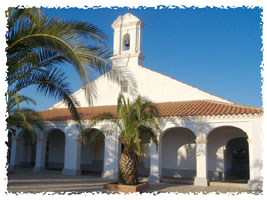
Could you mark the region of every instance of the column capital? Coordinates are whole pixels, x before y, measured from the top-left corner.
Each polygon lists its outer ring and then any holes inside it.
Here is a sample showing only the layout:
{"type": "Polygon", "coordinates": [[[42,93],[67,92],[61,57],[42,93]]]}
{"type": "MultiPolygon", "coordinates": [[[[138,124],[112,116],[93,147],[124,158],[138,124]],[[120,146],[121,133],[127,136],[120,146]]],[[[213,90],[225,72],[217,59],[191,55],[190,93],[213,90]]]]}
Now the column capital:
{"type": "Polygon", "coordinates": [[[251,139],[247,139],[248,144],[249,143],[252,143],[252,140],[251,139]]]}
{"type": "Polygon", "coordinates": [[[45,138],[37,138],[37,141],[40,142],[46,142],[48,140],[45,138]]]}
{"type": "Polygon", "coordinates": [[[21,139],[19,138],[12,138],[12,141],[21,141],[21,139]]]}
{"type": "Polygon", "coordinates": [[[200,123],[198,125],[198,134],[200,134],[198,135],[203,134],[203,125],[204,124],[200,123]]]}
{"type": "Polygon", "coordinates": [[[82,139],[81,138],[77,138],[76,137],[75,142],[82,142],[82,139]]]}
{"type": "Polygon", "coordinates": [[[206,139],[204,139],[198,138],[196,139],[195,140],[196,144],[205,144],[209,141],[206,139]]]}
{"type": "MultiPolygon", "coordinates": [[[[162,143],[162,139],[163,133],[160,133],[159,130],[156,134],[156,137],[158,141],[158,144],[162,143]]],[[[153,143],[151,138],[150,143],[152,144],[153,143]]]]}
{"type": "MultiPolygon", "coordinates": [[[[149,141],[149,143],[150,145],[155,144],[151,138],[149,141]]],[[[157,139],[158,141],[158,145],[162,144],[162,139],[157,139]]]]}

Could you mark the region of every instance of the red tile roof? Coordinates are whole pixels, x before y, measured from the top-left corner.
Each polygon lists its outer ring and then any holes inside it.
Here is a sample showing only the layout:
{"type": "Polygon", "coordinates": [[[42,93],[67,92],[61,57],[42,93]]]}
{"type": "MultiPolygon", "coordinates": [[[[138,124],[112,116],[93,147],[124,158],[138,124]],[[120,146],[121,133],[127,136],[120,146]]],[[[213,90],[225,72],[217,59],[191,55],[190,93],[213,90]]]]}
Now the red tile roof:
{"type": "MultiPolygon", "coordinates": [[[[162,117],[188,116],[200,116],[223,115],[233,115],[254,114],[263,114],[263,109],[261,108],[246,106],[235,104],[224,103],[215,101],[205,100],[196,100],[194,101],[188,101],[172,102],[158,103],[156,104],[162,117]]],[[[110,106],[104,106],[86,107],[78,108],[78,112],[80,113],[81,119],[86,120],[96,118],[99,114],[104,113],[111,113],[116,114],[116,108],[115,104],[110,106]]],[[[70,111],[66,108],[56,108],[58,109],[53,109],[39,112],[45,120],[50,121],[58,121],[71,120],[72,118],[70,111]]]]}

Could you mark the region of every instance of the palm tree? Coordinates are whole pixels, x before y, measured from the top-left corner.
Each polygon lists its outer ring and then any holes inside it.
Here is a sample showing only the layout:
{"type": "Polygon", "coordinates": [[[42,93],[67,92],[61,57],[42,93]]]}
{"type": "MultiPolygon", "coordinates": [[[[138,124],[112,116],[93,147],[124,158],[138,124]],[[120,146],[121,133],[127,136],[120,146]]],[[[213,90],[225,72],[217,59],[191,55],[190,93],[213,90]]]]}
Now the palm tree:
{"type": "MultiPolygon", "coordinates": [[[[99,116],[95,119],[91,125],[92,126],[99,122],[103,121],[106,123],[100,129],[103,133],[107,134],[114,133],[116,130],[119,134],[119,141],[122,143],[123,147],[120,160],[120,172],[119,183],[129,185],[134,185],[138,184],[138,159],[137,154],[140,154],[141,136],[147,134],[157,146],[158,144],[156,132],[161,132],[160,123],[160,116],[157,107],[150,101],[140,96],[138,96],[131,104],[129,99],[125,100],[124,94],[120,94],[118,98],[117,110],[116,115],[109,113],[104,113],[99,116]]],[[[82,140],[86,139],[86,133],[82,133],[82,140]]],[[[97,133],[93,134],[92,138],[97,138],[97,133]]]]}
{"type": "Polygon", "coordinates": [[[31,136],[33,143],[35,143],[36,139],[35,132],[34,128],[38,128],[43,131],[44,126],[44,122],[41,116],[36,112],[32,109],[23,107],[21,109],[20,104],[24,102],[28,104],[35,104],[34,100],[28,97],[21,95],[17,93],[8,93],[7,102],[7,108],[8,116],[6,120],[7,120],[7,128],[15,137],[15,130],[16,128],[20,128],[24,130],[25,132],[31,136]]]}
{"type": "Polygon", "coordinates": [[[52,97],[64,100],[71,112],[74,118],[79,121],[79,117],[76,106],[79,106],[78,101],[70,94],[72,94],[63,71],[62,64],[69,63],[76,69],[81,81],[90,106],[93,102],[93,98],[96,94],[96,89],[91,80],[95,79],[92,72],[97,72],[105,75],[113,81],[120,84],[121,80],[128,80],[131,92],[134,93],[136,87],[135,82],[130,73],[121,67],[115,66],[112,67],[108,59],[111,54],[108,50],[105,44],[106,35],[95,26],[89,23],[76,21],[68,22],[58,18],[46,16],[39,8],[28,8],[24,9],[10,8],[6,11],[8,18],[7,23],[8,27],[7,38],[7,63],[8,69],[7,73],[8,91],[14,93],[32,85],[37,86],[37,91],[52,97]]]}

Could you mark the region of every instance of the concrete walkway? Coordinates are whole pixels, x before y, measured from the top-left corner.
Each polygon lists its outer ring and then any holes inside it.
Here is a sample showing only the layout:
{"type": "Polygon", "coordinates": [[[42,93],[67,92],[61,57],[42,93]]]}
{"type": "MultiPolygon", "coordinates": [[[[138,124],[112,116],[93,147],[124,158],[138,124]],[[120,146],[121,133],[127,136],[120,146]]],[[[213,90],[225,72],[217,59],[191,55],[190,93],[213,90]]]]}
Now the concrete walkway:
{"type": "MultiPolygon", "coordinates": [[[[39,173],[28,170],[20,170],[16,170],[15,174],[10,174],[8,178],[8,184],[7,189],[9,193],[34,193],[53,192],[58,193],[71,192],[75,193],[94,192],[111,192],[102,188],[104,184],[112,182],[112,180],[107,180],[95,175],[83,175],[77,176],[63,175],[59,172],[44,171],[39,173]]],[[[250,191],[244,188],[240,187],[236,187],[232,184],[228,186],[223,184],[223,186],[214,184],[208,187],[203,187],[185,184],[186,183],[168,183],[164,182],[162,183],[150,183],[149,189],[147,189],[143,192],[167,192],[190,193],[201,193],[199,192],[207,193],[211,192],[222,193],[247,193],[260,194],[260,191],[250,191]]]]}

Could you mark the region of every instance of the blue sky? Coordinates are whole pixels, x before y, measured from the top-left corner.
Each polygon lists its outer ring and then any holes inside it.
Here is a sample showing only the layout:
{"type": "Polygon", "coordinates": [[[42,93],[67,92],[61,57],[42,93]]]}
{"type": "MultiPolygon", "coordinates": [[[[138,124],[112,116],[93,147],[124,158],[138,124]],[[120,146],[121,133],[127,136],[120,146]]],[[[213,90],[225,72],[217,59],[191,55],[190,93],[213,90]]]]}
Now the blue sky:
{"type": "MultiPolygon", "coordinates": [[[[146,58],[143,62],[143,66],[167,75],[186,83],[208,92],[239,104],[260,107],[262,106],[261,88],[262,82],[260,67],[262,59],[262,42],[261,38],[262,32],[261,9],[257,8],[251,9],[245,8],[226,9],[212,8],[160,9],[145,8],[137,9],[130,9],[129,11],[143,21],[145,25],[143,32],[143,54],[146,58]]],[[[68,20],[72,20],[87,21],[97,26],[105,32],[108,38],[108,44],[111,50],[113,47],[113,31],[111,25],[119,15],[124,15],[128,10],[127,8],[109,9],[79,9],[71,8],[69,9],[43,9],[50,16],[56,16],[68,20]]],[[[41,94],[33,92],[34,88],[30,88],[23,91],[23,94],[33,98],[37,103],[36,110],[45,110],[49,108],[58,101],[52,98],[45,97],[41,94]]],[[[66,69],[73,92],[82,87],[78,77],[70,65],[62,66],[66,69]]]]}

